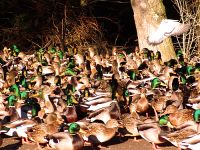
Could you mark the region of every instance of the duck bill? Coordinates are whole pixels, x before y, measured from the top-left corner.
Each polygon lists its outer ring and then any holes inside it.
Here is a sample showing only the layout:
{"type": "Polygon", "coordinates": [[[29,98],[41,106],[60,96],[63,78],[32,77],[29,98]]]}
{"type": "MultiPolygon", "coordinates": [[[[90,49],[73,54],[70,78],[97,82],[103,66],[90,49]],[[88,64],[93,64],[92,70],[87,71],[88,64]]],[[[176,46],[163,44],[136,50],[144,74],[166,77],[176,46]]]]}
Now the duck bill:
{"type": "Polygon", "coordinates": [[[30,97],[34,98],[39,96],[39,94],[38,93],[30,95],[30,97]]]}
{"type": "Polygon", "coordinates": [[[161,82],[160,85],[166,87],[167,85],[165,83],[161,82]]]}
{"type": "Polygon", "coordinates": [[[80,128],[79,132],[82,134],[86,134],[87,132],[81,128],[80,128]]]}
{"type": "Polygon", "coordinates": [[[167,126],[170,128],[174,128],[174,127],[168,120],[167,126]]]}

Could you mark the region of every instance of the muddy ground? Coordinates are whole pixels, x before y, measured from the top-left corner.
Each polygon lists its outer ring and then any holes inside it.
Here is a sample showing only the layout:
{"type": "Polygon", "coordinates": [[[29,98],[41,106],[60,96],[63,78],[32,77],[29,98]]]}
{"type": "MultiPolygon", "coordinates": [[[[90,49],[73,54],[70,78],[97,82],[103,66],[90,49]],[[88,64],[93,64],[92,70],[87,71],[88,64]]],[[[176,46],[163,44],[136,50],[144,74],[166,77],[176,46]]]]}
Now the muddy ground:
{"type": "MultiPolygon", "coordinates": [[[[134,141],[134,139],[129,137],[130,138],[126,138],[126,137],[121,140],[120,141],[117,137],[108,142],[102,146],[106,148],[102,148],[100,149],[118,150],[151,150],[152,148],[151,144],[146,141],[143,139],[137,139],[140,141],[134,141]]],[[[20,139],[12,137],[7,137],[3,138],[3,143],[0,147],[0,150],[35,150],[37,149],[36,145],[26,145],[28,144],[21,145],[21,143],[20,139]]],[[[173,146],[169,143],[165,143],[167,144],[159,145],[159,147],[163,150],[176,150],[177,148],[173,146]]],[[[98,150],[101,148],[86,147],[82,150],[98,150]]],[[[45,150],[47,150],[47,148],[42,148],[45,150]]]]}

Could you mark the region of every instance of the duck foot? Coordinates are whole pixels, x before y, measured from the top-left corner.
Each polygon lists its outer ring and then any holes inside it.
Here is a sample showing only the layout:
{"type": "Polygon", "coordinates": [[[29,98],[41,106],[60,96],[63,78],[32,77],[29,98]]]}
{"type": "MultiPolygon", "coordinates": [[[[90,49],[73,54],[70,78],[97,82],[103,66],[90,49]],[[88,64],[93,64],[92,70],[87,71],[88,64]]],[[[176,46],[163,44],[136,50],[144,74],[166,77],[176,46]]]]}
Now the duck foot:
{"type": "Polygon", "coordinates": [[[178,144],[178,150],[182,150],[180,144],[178,144]]]}
{"type": "Polygon", "coordinates": [[[133,136],[133,142],[140,142],[141,140],[136,138],[138,137],[131,134],[125,134],[124,137],[131,137],[132,138],[133,136]]]}
{"type": "Polygon", "coordinates": [[[88,142],[89,141],[84,141],[84,146],[92,146],[92,143],[88,142]]]}
{"type": "Polygon", "coordinates": [[[37,146],[36,150],[42,150],[42,148],[38,142],[36,144],[37,146]]]}
{"type": "Polygon", "coordinates": [[[111,148],[104,146],[100,145],[96,146],[101,149],[109,149],[111,148]]]}
{"type": "Polygon", "coordinates": [[[32,145],[36,144],[31,142],[27,139],[29,138],[22,138],[21,143],[22,141],[22,145],[27,144],[32,145]]]}
{"type": "Polygon", "coordinates": [[[122,133],[117,133],[119,134],[115,136],[119,139],[119,140],[121,143],[125,141],[122,139],[126,136],[121,134],[122,133]]]}
{"type": "Polygon", "coordinates": [[[200,123],[198,123],[197,128],[197,133],[200,133],[200,123]]]}
{"type": "Polygon", "coordinates": [[[158,113],[157,112],[155,108],[153,107],[152,106],[155,116],[155,121],[159,121],[158,113]]]}
{"type": "Polygon", "coordinates": [[[44,149],[47,150],[52,150],[52,149],[48,143],[44,149]]]}
{"type": "Polygon", "coordinates": [[[137,139],[137,137],[135,135],[133,141],[136,142],[140,142],[141,140],[142,139],[137,139]]]}
{"type": "Polygon", "coordinates": [[[157,145],[154,143],[152,143],[152,149],[155,150],[161,150],[161,148],[157,145]]]}

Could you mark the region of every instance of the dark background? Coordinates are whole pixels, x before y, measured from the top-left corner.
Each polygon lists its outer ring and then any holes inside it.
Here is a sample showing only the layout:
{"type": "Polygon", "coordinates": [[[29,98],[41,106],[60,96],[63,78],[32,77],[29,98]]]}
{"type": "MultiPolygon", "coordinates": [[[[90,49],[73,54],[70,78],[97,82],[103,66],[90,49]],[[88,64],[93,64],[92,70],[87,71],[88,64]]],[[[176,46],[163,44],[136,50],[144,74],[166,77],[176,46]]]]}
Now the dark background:
{"type": "MultiPolygon", "coordinates": [[[[0,42],[0,47],[2,50],[3,46],[9,46],[12,44],[16,44],[25,49],[30,48],[30,41],[33,41],[39,45],[41,42],[41,35],[45,33],[48,34],[52,27],[52,19],[51,21],[52,13],[56,18],[55,23],[60,22],[63,17],[63,10],[65,3],[69,3],[71,7],[71,11],[73,11],[74,16],[79,15],[82,13],[86,14],[89,17],[95,17],[102,30],[104,36],[110,45],[131,46],[137,43],[137,35],[134,22],[133,16],[133,12],[130,4],[130,0],[121,0],[122,4],[119,0],[96,1],[87,5],[83,7],[80,6],[80,1],[78,0],[39,0],[1,0],[0,3],[0,42]]],[[[179,16],[173,4],[170,0],[163,0],[166,9],[167,17],[171,19],[179,19],[179,16]]],[[[76,17],[73,18],[76,19],[76,17]]]]}

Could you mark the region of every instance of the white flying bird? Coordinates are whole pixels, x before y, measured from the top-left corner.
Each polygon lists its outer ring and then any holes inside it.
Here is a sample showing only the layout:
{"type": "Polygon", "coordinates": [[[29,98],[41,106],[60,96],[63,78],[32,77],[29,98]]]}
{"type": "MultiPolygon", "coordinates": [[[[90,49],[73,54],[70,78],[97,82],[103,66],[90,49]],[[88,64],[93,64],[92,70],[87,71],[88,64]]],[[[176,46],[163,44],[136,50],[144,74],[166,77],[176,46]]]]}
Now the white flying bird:
{"type": "Polygon", "coordinates": [[[149,44],[156,45],[162,43],[164,39],[165,39],[171,36],[177,36],[182,34],[188,31],[190,26],[189,24],[184,24],[177,21],[179,20],[164,19],[161,23],[157,30],[148,37],[147,40],[149,44]]]}

